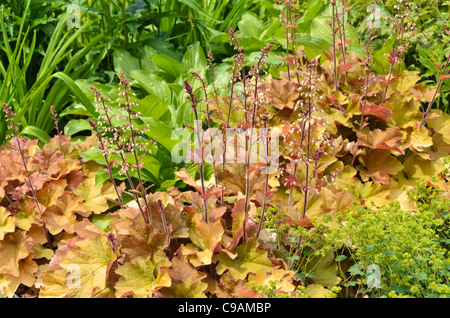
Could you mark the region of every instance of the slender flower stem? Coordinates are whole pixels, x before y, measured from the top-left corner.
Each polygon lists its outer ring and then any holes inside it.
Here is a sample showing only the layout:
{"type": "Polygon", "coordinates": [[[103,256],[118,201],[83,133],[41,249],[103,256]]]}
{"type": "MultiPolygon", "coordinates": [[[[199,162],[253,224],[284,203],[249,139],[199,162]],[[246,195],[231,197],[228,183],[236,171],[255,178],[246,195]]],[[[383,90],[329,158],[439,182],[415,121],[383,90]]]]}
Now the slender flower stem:
{"type": "Polygon", "coordinates": [[[305,185],[304,202],[302,214],[302,218],[303,220],[306,216],[306,212],[308,199],[309,177],[309,166],[310,154],[311,132],[311,116],[312,112],[311,105],[311,94],[312,74],[312,69],[309,75],[309,84],[308,105],[308,120],[307,141],[307,146],[306,144],[307,150],[306,166],[305,177],[305,185]]]}
{"type": "MultiPolygon", "coordinates": [[[[40,217],[43,213],[40,207],[36,192],[31,181],[30,177],[30,173],[28,169],[26,160],[25,159],[24,151],[20,143],[20,138],[18,135],[18,130],[17,126],[18,124],[14,122],[14,115],[15,115],[10,106],[4,103],[2,104],[5,113],[7,117],[7,121],[11,121],[11,125],[13,129],[14,133],[15,140],[17,144],[17,151],[20,155],[22,160],[22,165],[25,170],[26,179],[29,187],[31,191],[33,200],[38,210],[40,217]]],[[[53,242],[50,233],[47,228],[44,220],[41,220],[42,225],[44,234],[47,240],[49,247],[55,252],[55,247],[53,246],[53,242]]]]}
{"type": "MultiPolygon", "coordinates": [[[[127,178],[130,187],[132,191],[131,192],[133,195],[140,211],[145,221],[148,225],[148,220],[140,203],[139,198],[136,192],[136,189],[129,173],[127,169],[123,169],[127,178]]],[[[105,117],[110,128],[114,129],[111,118],[108,113],[108,109],[102,96],[94,87],[90,87],[95,94],[97,99],[101,104],[103,108],[105,117]]],[[[118,138],[114,138],[114,143],[118,151],[122,161],[122,164],[125,168],[127,164],[125,158],[122,145],[120,145],[118,138]]]]}
{"type": "MultiPolygon", "coordinates": [[[[145,192],[145,188],[142,181],[139,163],[139,161],[136,150],[136,146],[135,135],[132,122],[131,113],[131,109],[129,105],[127,105],[127,109],[130,128],[131,137],[132,145],[132,152],[134,156],[136,164],[136,168],[139,182],[141,189],[141,194],[145,204],[147,211],[147,219],[149,224],[153,223],[152,222],[151,209],[149,204],[146,198],[145,192]]],[[[127,90],[125,90],[125,95],[127,103],[129,103],[129,98],[127,90]]]]}
{"type": "Polygon", "coordinates": [[[266,135],[265,144],[265,155],[267,156],[266,161],[266,174],[264,190],[263,195],[263,201],[262,210],[261,214],[260,221],[256,235],[257,239],[258,238],[262,229],[264,225],[265,215],[267,204],[267,197],[269,178],[269,171],[271,167],[271,164],[269,158],[269,138],[267,130],[267,120],[268,120],[267,116],[264,116],[263,120],[264,124],[263,128],[264,127],[266,135]]]}
{"type": "Polygon", "coordinates": [[[335,89],[337,92],[338,88],[337,70],[336,51],[336,36],[335,27],[336,15],[335,10],[336,12],[335,4],[336,3],[332,2],[332,26],[333,44],[333,65],[334,75],[335,89]]]}
{"type": "Polygon", "coordinates": [[[163,225],[167,238],[168,243],[170,243],[171,239],[171,237],[167,224],[164,212],[164,209],[161,198],[160,200],[159,198],[157,202],[158,206],[158,210],[160,214],[162,219],[163,225]]]}
{"type": "MultiPolygon", "coordinates": [[[[201,122],[199,125],[199,118],[197,109],[198,101],[193,92],[193,89],[187,80],[183,83],[188,94],[188,98],[192,104],[192,108],[194,112],[196,121],[195,129],[198,142],[199,142],[199,147],[200,157],[198,162],[200,175],[201,183],[202,196],[204,196],[206,191],[205,188],[205,182],[203,168],[203,153],[202,149],[201,128],[201,122]]],[[[208,216],[208,207],[207,200],[203,197],[203,217],[206,223],[210,222],[209,221],[208,216]]],[[[194,151],[195,154],[195,148],[194,151]]]]}
{"type": "Polygon", "coordinates": [[[120,194],[117,186],[114,179],[111,168],[112,162],[109,161],[106,151],[106,148],[101,137],[97,127],[93,121],[89,121],[90,126],[93,128],[99,140],[101,149],[102,150],[102,154],[105,160],[108,172],[108,174],[115,190],[116,194],[118,198],[119,204],[122,209],[124,205],[122,197],[120,194]]]}
{"type": "MultiPolygon", "coordinates": [[[[198,73],[194,72],[191,72],[192,75],[199,79],[202,84],[202,86],[205,96],[206,113],[208,125],[208,128],[211,128],[211,124],[209,110],[209,106],[208,95],[206,91],[206,87],[205,83],[198,73]]],[[[210,134],[211,154],[212,158],[212,162],[214,170],[215,185],[217,188],[218,184],[218,177],[216,167],[215,157],[215,153],[213,147],[213,136],[214,135],[210,134]]]]}
{"type": "Polygon", "coordinates": [[[264,59],[267,55],[273,45],[270,44],[264,48],[256,66],[254,70],[255,83],[253,101],[254,99],[254,103],[252,113],[251,121],[250,134],[248,145],[248,149],[246,159],[246,175],[245,180],[246,184],[245,191],[245,205],[244,203],[245,210],[245,214],[243,224],[243,242],[246,243],[247,241],[247,236],[246,229],[249,209],[250,193],[250,164],[253,142],[254,129],[256,116],[256,112],[258,107],[258,86],[259,72],[262,63],[264,59]]]}
{"type": "Polygon", "coordinates": [[[422,128],[426,121],[426,119],[437,96],[439,90],[443,82],[443,76],[445,73],[449,65],[450,61],[450,54],[443,69],[442,70],[441,74],[440,79],[434,93],[432,98],[428,105],[426,112],[424,114],[420,124],[420,128],[422,128]]]}

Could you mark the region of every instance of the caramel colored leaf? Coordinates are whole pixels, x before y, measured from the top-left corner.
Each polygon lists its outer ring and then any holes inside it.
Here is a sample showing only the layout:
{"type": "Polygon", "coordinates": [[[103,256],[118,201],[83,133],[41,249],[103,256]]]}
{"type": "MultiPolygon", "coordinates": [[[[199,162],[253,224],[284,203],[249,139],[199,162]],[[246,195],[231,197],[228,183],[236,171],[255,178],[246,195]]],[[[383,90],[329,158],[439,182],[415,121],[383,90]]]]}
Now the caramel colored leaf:
{"type": "Polygon", "coordinates": [[[220,246],[222,237],[224,230],[220,220],[212,223],[206,223],[198,212],[191,216],[191,223],[189,229],[189,236],[192,242],[186,245],[182,245],[181,250],[182,254],[188,258],[192,265],[196,266],[207,265],[211,264],[214,252],[217,247],[220,246]]]}
{"type": "Polygon", "coordinates": [[[167,270],[171,280],[172,284],[169,288],[162,288],[160,291],[164,297],[193,298],[206,298],[205,294],[208,284],[203,281],[207,276],[206,274],[195,269],[182,254],[179,254],[172,259],[172,264],[167,270]]]}
{"type": "Polygon", "coordinates": [[[91,210],[94,214],[98,214],[108,210],[109,207],[107,198],[117,199],[117,195],[112,184],[109,182],[105,182],[100,186],[96,186],[95,181],[95,174],[94,176],[86,178],[78,187],[73,193],[85,199],[84,205],[86,209],[87,213],[79,213],[83,216],[89,216],[91,210]]]}
{"type": "Polygon", "coordinates": [[[268,258],[267,251],[258,249],[258,242],[257,238],[251,238],[244,244],[238,245],[235,250],[238,254],[235,259],[230,258],[228,254],[219,254],[217,258],[219,262],[217,266],[217,272],[221,274],[228,270],[231,275],[234,280],[245,279],[249,273],[256,273],[262,269],[266,271],[271,271],[274,267],[268,258]]]}
{"type": "Polygon", "coordinates": [[[401,131],[397,129],[389,127],[385,130],[377,129],[371,131],[366,134],[362,133],[358,133],[359,141],[361,145],[367,147],[371,148],[384,149],[391,149],[395,150],[403,155],[403,151],[398,147],[403,138],[403,135],[401,131]]]}
{"type": "Polygon", "coordinates": [[[266,90],[266,95],[270,102],[275,108],[280,109],[288,108],[289,109],[293,109],[295,105],[295,101],[299,96],[298,85],[290,81],[282,79],[280,80],[275,79],[271,79],[270,83],[265,84],[263,88],[266,90]]]}
{"type": "Polygon", "coordinates": [[[4,207],[0,206],[0,241],[4,239],[5,234],[10,233],[15,231],[15,223],[14,218],[10,216],[10,214],[4,207]]]}
{"type": "Polygon", "coordinates": [[[58,249],[50,264],[52,269],[42,274],[43,285],[41,292],[43,297],[55,297],[55,295],[79,298],[89,298],[94,296],[97,292],[105,290],[107,286],[108,275],[113,262],[116,260],[116,256],[112,249],[106,236],[98,234],[95,238],[87,239],[75,238],[65,242],[68,244],[58,249]]]}
{"type": "Polygon", "coordinates": [[[0,274],[7,274],[16,277],[20,276],[20,268],[19,264],[21,260],[25,259],[30,253],[31,247],[31,238],[23,232],[15,231],[17,232],[6,234],[0,242],[0,274]]]}
{"type": "Polygon", "coordinates": [[[370,177],[373,181],[384,184],[389,184],[389,175],[394,175],[401,170],[402,170],[403,166],[395,157],[390,155],[390,149],[368,149],[360,158],[364,166],[364,167],[361,171],[361,175],[366,178],[366,179],[370,177]]]}
{"type": "Polygon", "coordinates": [[[64,179],[60,179],[47,184],[37,193],[37,197],[40,204],[44,205],[45,207],[49,207],[56,204],[60,197],[63,195],[65,187],[67,186],[67,181],[64,179]]]}
{"type": "Polygon", "coordinates": [[[84,213],[87,212],[83,204],[83,198],[76,196],[71,192],[66,191],[59,198],[57,202],[53,205],[47,208],[44,212],[42,218],[46,223],[47,227],[51,234],[55,235],[63,231],[63,230],[69,233],[74,233],[74,227],[78,224],[77,219],[75,213],[80,212],[84,213]]]}
{"type": "MultiPolygon", "coordinates": [[[[367,115],[371,115],[383,120],[383,121],[388,122],[389,119],[392,115],[392,110],[389,109],[385,107],[374,104],[366,104],[364,107],[364,114],[367,115]]],[[[363,111],[363,107],[361,104],[360,109],[362,113],[363,111]]]]}
{"type": "Polygon", "coordinates": [[[122,275],[115,285],[116,293],[117,297],[133,296],[139,298],[145,298],[152,297],[161,287],[169,287],[171,284],[171,280],[167,272],[167,269],[159,264],[155,264],[150,260],[141,258],[137,258],[130,262],[126,263],[117,269],[115,273],[122,275]]]}

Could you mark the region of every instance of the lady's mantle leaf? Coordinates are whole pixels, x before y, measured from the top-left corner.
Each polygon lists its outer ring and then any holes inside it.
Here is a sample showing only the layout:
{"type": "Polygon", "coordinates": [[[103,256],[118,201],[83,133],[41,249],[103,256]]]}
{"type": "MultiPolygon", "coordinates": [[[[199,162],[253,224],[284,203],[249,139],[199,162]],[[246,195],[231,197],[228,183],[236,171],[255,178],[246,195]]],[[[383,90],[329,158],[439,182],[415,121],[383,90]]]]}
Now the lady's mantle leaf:
{"type": "Polygon", "coordinates": [[[116,273],[122,276],[115,285],[116,293],[116,297],[123,297],[131,295],[141,298],[150,297],[162,287],[169,287],[171,284],[171,280],[165,267],[161,267],[159,263],[155,264],[152,261],[141,258],[137,258],[130,262],[126,263],[117,269],[116,273]]]}

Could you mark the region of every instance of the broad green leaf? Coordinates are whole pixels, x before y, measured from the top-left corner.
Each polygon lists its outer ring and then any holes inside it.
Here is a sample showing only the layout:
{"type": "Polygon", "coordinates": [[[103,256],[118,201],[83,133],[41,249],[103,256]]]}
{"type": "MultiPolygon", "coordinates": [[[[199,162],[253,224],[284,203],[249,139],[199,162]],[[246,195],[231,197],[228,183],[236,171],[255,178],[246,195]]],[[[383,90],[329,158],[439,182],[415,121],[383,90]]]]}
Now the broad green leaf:
{"type": "Polygon", "coordinates": [[[158,97],[163,101],[169,104],[171,103],[171,91],[167,83],[159,77],[151,72],[140,70],[135,70],[131,72],[133,77],[141,87],[145,89],[149,93],[158,97]]]}
{"type": "Polygon", "coordinates": [[[150,117],[156,119],[160,119],[168,110],[168,104],[155,95],[147,95],[146,97],[136,102],[140,105],[134,109],[141,114],[141,117],[150,117]]]}
{"type": "Polygon", "coordinates": [[[239,29],[240,33],[240,36],[244,37],[255,38],[260,39],[262,33],[263,27],[261,21],[254,13],[250,12],[245,12],[238,24],[239,29]]]}
{"type": "Polygon", "coordinates": [[[157,138],[157,142],[161,144],[164,147],[170,152],[175,145],[180,142],[177,140],[172,140],[172,129],[167,125],[159,120],[147,117],[142,117],[142,121],[149,126],[150,130],[145,134],[151,138],[157,138]]]}
{"type": "Polygon", "coordinates": [[[196,42],[188,47],[184,56],[181,62],[185,67],[187,70],[191,71],[195,71],[199,73],[204,70],[205,70],[208,65],[205,55],[202,48],[200,44],[200,42],[196,42]]]}
{"type": "Polygon", "coordinates": [[[44,131],[38,127],[34,126],[27,126],[21,131],[20,135],[24,134],[38,139],[42,142],[46,142],[50,140],[50,136],[44,131]]]}
{"type": "Polygon", "coordinates": [[[82,131],[88,130],[92,130],[92,128],[89,123],[90,122],[86,119],[71,119],[64,127],[64,134],[67,135],[73,135],[82,131]]]}
{"type": "Polygon", "coordinates": [[[65,73],[59,72],[56,73],[51,76],[61,79],[69,86],[69,88],[74,95],[95,118],[99,117],[95,107],[95,106],[85,95],[73,80],[68,76],[65,73]]]}
{"type": "Polygon", "coordinates": [[[172,78],[172,82],[180,76],[186,72],[186,71],[185,67],[181,63],[174,59],[168,56],[161,54],[155,54],[150,57],[150,60],[154,62],[157,67],[162,71],[168,74],[172,78]]]}
{"type": "Polygon", "coordinates": [[[140,63],[139,59],[131,55],[131,53],[123,49],[115,49],[113,56],[114,60],[114,68],[118,76],[122,72],[127,78],[130,82],[133,78],[132,71],[141,69],[140,63]]]}
{"type": "Polygon", "coordinates": [[[117,217],[111,216],[109,216],[108,213],[100,213],[102,214],[97,214],[93,215],[92,219],[92,223],[99,228],[104,231],[106,231],[108,230],[110,221],[115,219],[117,217]]]}

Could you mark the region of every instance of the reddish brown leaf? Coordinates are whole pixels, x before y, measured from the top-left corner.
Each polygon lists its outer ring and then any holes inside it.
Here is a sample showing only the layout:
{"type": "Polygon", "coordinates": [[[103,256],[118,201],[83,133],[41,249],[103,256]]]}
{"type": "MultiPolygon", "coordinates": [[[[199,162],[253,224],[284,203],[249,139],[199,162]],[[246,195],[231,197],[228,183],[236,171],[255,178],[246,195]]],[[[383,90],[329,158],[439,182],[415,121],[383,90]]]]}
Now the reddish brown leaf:
{"type": "Polygon", "coordinates": [[[374,104],[366,104],[363,111],[363,107],[361,104],[360,109],[362,113],[364,111],[365,116],[366,115],[371,115],[383,120],[383,121],[388,122],[389,119],[392,115],[392,111],[389,109],[385,107],[374,104]]]}
{"type": "Polygon", "coordinates": [[[333,56],[327,52],[323,50],[324,51],[322,51],[325,55],[330,61],[333,60],[333,56]]]}
{"type": "Polygon", "coordinates": [[[352,67],[352,64],[350,63],[346,64],[342,64],[338,66],[338,70],[341,74],[342,73],[348,70],[352,67]]]}

